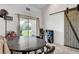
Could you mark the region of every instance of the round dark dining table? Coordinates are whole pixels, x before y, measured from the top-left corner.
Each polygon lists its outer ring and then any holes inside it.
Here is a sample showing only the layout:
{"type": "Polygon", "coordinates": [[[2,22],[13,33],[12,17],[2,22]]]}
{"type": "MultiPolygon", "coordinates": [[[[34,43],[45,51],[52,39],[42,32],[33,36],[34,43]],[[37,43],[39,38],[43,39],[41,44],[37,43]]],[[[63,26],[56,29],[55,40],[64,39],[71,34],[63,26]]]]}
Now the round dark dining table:
{"type": "Polygon", "coordinates": [[[14,39],[8,39],[7,43],[8,43],[9,48],[12,54],[13,51],[20,52],[22,52],[22,54],[26,54],[28,51],[28,53],[32,51],[35,51],[44,47],[46,44],[45,40],[43,39],[38,38],[34,37],[30,37],[20,36],[21,37],[17,37],[14,39]]]}

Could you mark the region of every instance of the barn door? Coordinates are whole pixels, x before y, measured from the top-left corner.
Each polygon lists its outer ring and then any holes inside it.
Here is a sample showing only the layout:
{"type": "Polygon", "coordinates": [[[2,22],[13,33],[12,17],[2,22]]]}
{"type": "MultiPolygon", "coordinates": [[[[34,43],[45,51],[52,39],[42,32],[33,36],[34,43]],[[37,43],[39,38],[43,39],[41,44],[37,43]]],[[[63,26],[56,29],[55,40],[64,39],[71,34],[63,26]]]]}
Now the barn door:
{"type": "Polygon", "coordinates": [[[64,45],[66,45],[66,46],[70,46],[70,47],[79,48],[79,42],[78,42],[78,39],[79,39],[79,12],[76,9],[74,10],[69,11],[69,13],[67,14],[67,16],[64,14],[64,36],[65,38],[64,38],[65,40],[64,40],[64,45]],[[72,26],[73,26],[74,29],[77,35],[78,39],[77,39],[75,34],[72,28],[72,26]],[[71,22],[71,25],[70,25],[69,21],[71,22]],[[69,18],[69,21],[68,21],[68,18],[69,18]],[[68,18],[67,17],[68,16],[68,18]],[[71,25],[73,25],[71,26],[71,25]]]}

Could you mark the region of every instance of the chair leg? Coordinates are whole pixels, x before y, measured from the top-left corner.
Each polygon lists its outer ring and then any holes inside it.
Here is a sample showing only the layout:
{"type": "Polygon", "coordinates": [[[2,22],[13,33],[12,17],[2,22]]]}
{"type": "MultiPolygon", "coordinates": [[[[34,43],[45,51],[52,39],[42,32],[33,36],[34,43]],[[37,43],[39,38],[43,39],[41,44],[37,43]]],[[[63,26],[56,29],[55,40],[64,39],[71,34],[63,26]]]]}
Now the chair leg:
{"type": "Polygon", "coordinates": [[[11,54],[13,54],[13,51],[11,51],[11,54]]]}
{"type": "Polygon", "coordinates": [[[35,50],[35,55],[37,53],[35,50]]]}

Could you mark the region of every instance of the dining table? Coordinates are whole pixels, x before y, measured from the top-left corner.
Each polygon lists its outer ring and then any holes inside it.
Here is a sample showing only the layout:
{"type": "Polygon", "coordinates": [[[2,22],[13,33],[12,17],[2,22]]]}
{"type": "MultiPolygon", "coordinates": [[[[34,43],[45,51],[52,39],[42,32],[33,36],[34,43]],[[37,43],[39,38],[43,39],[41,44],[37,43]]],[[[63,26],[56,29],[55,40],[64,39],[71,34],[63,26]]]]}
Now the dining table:
{"type": "Polygon", "coordinates": [[[32,51],[37,51],[39,49],[43,48],[46,44],[46,43],[45,39],[43,39],[31,36],[32,37],[20,36],[18,37],[17,37],[13,39],[9,39],[7,40],[8,46],[12,54],[14,52],[12,51],[18,52],[22,52],[22,54],[24,54],[28,53],[32,51]]]}

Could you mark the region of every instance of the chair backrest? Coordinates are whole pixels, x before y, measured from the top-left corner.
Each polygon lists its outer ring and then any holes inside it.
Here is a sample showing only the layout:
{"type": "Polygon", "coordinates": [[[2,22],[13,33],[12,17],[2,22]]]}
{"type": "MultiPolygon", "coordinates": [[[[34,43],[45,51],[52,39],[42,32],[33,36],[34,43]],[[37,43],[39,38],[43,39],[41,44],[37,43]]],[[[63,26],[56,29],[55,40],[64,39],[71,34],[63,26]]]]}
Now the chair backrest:
{"type": "Polygon", "coordinates": [[[55,48],[55,46],[49,47],[51,46],[46,46],[48,50],[45,52],[43,53],[46,54],[50,54],[54,52],[55,48]]]}

